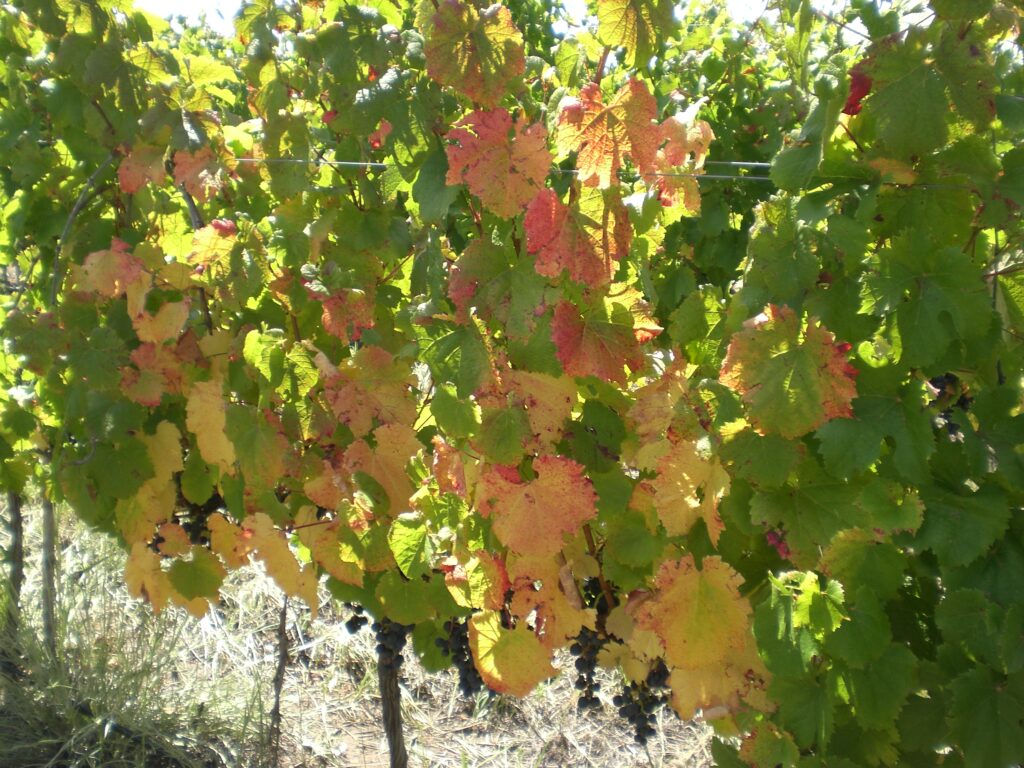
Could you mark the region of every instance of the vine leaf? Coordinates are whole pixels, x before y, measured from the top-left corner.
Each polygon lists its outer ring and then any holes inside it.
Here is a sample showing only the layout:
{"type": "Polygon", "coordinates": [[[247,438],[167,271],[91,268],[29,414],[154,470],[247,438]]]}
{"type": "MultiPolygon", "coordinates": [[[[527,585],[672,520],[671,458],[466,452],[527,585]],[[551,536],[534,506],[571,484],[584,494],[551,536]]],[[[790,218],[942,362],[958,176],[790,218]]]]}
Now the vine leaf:
{"type": "Polygon", "coordinates": [[[163,148],[138,142],[120,163],[118,167],[118,179],[122,191],[127,194],[135,194],[151,182],[157,186],[164,181],[166,174],[163,148]]]}
{"type": "Polygon", "coordinates": [[[743,581],[739,574],[717,556],[704,557],[699,571],[691,554],[687,554],[677,561],[663,563],[655,578],[653,592],[633,609],[637,627],[654,631],[663,644],[665,661],[673,670],[671,680],[674,707],[683,717],[689,717],[698,709],[710,710],[721,707],[728,711],[736,707],[740,698],[758,694],[763,689],[766,673],[757,656],[750,627],[751,607],[738,591],[743,581]]]}
{"type": "Polygon", "coordinates": [[[505,563],[500,555],[490,553],[485,550],[477,550],[463,562],[454,556],[446,559],[440,566],[445,575],[445,584],[454,601],[461,606],[468,608],[498,611],[504,607],[506,594],[511,586],[505,563]]]}
{"type": "Polygon", "coordinates": [[[225,183],[224,170],[210,147],[203,147],[195,152],[180,150],[175,152],[173,161],[175,182],[183,187],[197,202],[204,202],[221,190],[225,183]]]}
{"type": "Polygon", "coordinates": [[[363,472],[377,482],[387,495],[391,512],[396,514],[408,510],[410,497],[415,489],[406,471],[409,460],[420,450],[421,446],[413,429],[405,423],[384,424],[373,431],[376,446],[371,448],[366,440],[359,440],[351,444],[345,451],[344,462],[346,469],[351,473],[363,472]]]}
{"type": "Polygon", "coordinates": [[[349,427],[357,438],[371,433],[375,422],[405,424],[414,422],[416,413],[415,404],[409,394],[409,385],[414,381],[408,366],[380,347],[368,346],[359,348],[337,371],[329,371],[325,381],[325,397],[334,415],[349,427]]]}
{"type": "Polygon", "coordinates": [[[564,271],[570,279],[597,288],[608,284],[617,270],[619,261],[628,255],[632,236],[627,210],[617,195],[590,188],[583,191],[574,207],[565,205],[554,190],[542,189],[529,204],[524,221],[527,238],[527,251],[536,255],[535,268],[539,274],[549,277],[560,277],[564,271]]]}
{"type": "Polygon", "coordinates": [[[550,663],[550,652],[527,627],[525,622],[520,622],[513,630],[502,627],[501,614],[496,611],[488,611],[475,615],[469,622],[469,643],[476,667],[487,686],[496,692],[520,696],[527,695],[537,684],[557,673],[550,663]]]}
{"type": "Polygon", "coordinates": [[[194,383],[190,390],[186,407],[186,427],[195,435],[200,454],[207,463],[218,467],[223,474],[231,475],[235,473],[236,452],[233,443],[228,439],[226,431],[226,404],[223,394],[223,382],[219,377],[207,381],[194,383]]]}
{"type": "Polygon", "coordinates": [[[590,480],[584,476],[582,465],[564,457],[547,456],[536,459],[533,466],[538,476],[531,481],[520,481],[514,469],[501,466],[489,469],[481,478],[476,495],[477,505],[482,515],[491,519],[494,532],[500,541],[514,552],[539,556],[551,556],[562,550],[564,537],[578,532],[582,525],[596,516],[596,495],[590,480]]]}
{"type": "Polygon", "coordinates": [[[762,433],[775,433],[787,438],[801,437],[833,418],[849,418],[852,414],[852,401],[856,395],[855,370],[846,360],[846,345],[836,344],[833,334],[812,318],[802,330],[800,318],[790,307],[769,305],[764,313],[746,324],[745,328],[732,336],[721,370],[720,381],[740,394],[747,405],[750,418],[762,433]]]}
{"type": "MultiPolygon", "coordinates": [[[[513,23],[510,11],[503,6],[496,4],[479,11],[472,3],[455,0],[440,0],[434,12],[420,15],[420,27],[425,39],[424,51],[428,74],[439,83],[452,88],[488,109],[497,106],[513,81],[525,72],[525,61],[522,35],[513,23]]],[[[432,10],[428,2],[425,7],[432,10]]]]}
{"type": "Polygon", "coordinates": [[[506,109],[487,111],[475,111],[460,120],[446,136],[451,143],[446,148],[449,165],[446,180],[447,185],[466,184],[470,191],[479,198],[489,210],[503,218],[511,218],[519,213],[543,185],[550,169],[551,159],[547,146],[547,133],[542,123],[527,125],[519,118],[514,123],[506,109]]]}
{"type": "Polygon", "coordinates": [[[624,386],[626,382],[625,367],[634,372],[643,366],[643,356],[640,345],[656,336],[661,330],[647,313],[648,309],[639,292],[633,289],[626,289],[613,298],[608,297],[597,303],[587,304],[582,310],[572,303],[564,300],[556,306],[552,324],[552,336],[558,358],[566,374],[573,376],[595,376],[624,386]]]}
{"type": "Polygon", "coordinates": [[[729,489],[729,476],[717,460],[707,458],[698,451],[695,444],[684,441],[675,444],[658,462],[658,475],[651,483],[655,491],[654,501],[661,522],[670,536],[686,535],[698,518],[703,518],[711,541],[716,547],[724,525],[717,511],[718,503],[729,489]]]}
{"type": "Polygon", "coordinates": [[[628,156],[642,172],[652,172],[659,143],[658,127],[654,122],[657,116],[657,105],[646,85],[637,79],[630,79],[605,106],[600,87],[595,82],[585,85],[577,98],[564,99],[560,105],[556,136],[556,148],[563,154],[577,152],[578,177],[582,183],[604,189],[616,182],[616,175],[628,156]]]}
{"type": "Polygon", "coordinates": [[[623,61],[629,66],[644,66],[654,53],[659,41],[667,37],[674,28],[672,3],[662,0],[599,0],[597,5],[598,25],[598,36],[604,44],[614,47],[623,47],[627,50],[623,61]]]}

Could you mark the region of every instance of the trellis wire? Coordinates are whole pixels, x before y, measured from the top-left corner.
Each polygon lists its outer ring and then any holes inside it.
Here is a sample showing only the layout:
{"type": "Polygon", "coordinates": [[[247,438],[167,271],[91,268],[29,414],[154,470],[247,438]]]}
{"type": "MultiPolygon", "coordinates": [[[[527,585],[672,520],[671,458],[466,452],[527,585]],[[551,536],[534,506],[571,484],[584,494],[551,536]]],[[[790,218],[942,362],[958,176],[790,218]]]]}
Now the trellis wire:
{"type": "MultiPolygon", "coordinates": [[[[235,158],[236,162],[254,164],[296,164],[351,168],[363,168],[386,169],[399,166],[397,164],[374,161],[330,160],[319,158],[306,160],[299,158],[235,158]]],[[[771,176],[751,174],[739,175],[704,173],[666,172],[642,173],[643,178],[691,178],[699,180],[773,182],[771,176]]],[[[904,184],[897,182],[883,180],[875,183],[908,188],[937,188],[970,189],[968,185],[936,183],[904,184]]],[[[704,165],[724,166],[740,168],[770,168],[771,164],[766,162],[746,161],[706,161],[704,165]]],[[[857,177],[821,177],[817,180],[823,183],[860,182],[867,184],[876,180],[857,177]]],[[[578,170],[554,168],[555,173],[576,174],[578,170]]]]}

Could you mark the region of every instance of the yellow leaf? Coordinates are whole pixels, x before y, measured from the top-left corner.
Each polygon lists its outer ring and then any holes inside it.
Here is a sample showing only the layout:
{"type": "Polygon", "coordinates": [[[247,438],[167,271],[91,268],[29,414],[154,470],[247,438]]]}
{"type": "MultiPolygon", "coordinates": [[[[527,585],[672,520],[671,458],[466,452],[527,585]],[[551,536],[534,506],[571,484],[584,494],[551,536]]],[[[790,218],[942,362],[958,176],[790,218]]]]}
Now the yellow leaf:
{"type": "Polygon", "coordinates": [[[219,468],[225,474],[233,475],[235,471],[235,448],[226,435],[226,404],[222,393],[223,385],[219,377],[208,381],[194,383],[189,393],[186,411],[186,425],[195,436],[200,453],[206,462],[219,468]]]}
{"type": "Polygon", "coordinates": [[[469,642],[476,667],[486,684],[495,691],[521,697],[526,695],[540,682],[554,675],[556,671],[550,663],[550,652],[526,626],[522,621],[513,629],[502,628],[500,612],[490,611],[475,615],[469,622],[469,642]]]}

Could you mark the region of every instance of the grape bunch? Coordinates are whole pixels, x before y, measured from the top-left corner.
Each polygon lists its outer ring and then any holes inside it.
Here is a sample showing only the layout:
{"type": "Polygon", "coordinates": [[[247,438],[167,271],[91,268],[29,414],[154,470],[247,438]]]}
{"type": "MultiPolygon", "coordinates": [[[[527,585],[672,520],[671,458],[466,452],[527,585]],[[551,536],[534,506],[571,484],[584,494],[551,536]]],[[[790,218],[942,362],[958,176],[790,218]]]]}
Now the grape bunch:
{"type": "Polygon", "coordinates": [[[950,441],[955,442],[963,442],[963,436],[960,424],[953,409],[958,409],[965,414],[969,409],[973,400],[955,374],[948,373],[931,378],[928,383],[937,395],[929,404],[940,407],[945,406],[933,420],[934,427],[938,429],[944,428],[950,441]]]}
{"type": "Polygon", "coordinates": [[[659,660],[658,664],[650,671],[645,681],[641,683],[631,682],[624,686],[622,692],[613,697],[613,704],[618,708],[618,714],[629,722],[634,727],[634,738],[640,745],[645,745],[650,737],[655,734],[654,724],[657,718],[656,711],[666,703],[668,696],[667,688],[669,672],[663,661],[659,660]]]}
{"type": "Polygon", "coordinates": [[[345,622],[345,626],[349,633],[354,634],[361,630],[369,621],[365,614],[362,606],[354,603],[344,603],[345,607],[353,613],[345,622]]]}
{"type": "Polygon", "coordinates": [[[459,679],[459,689],[462,696],[471,697],[485,688],[483,680],[474,664],[469,646],[467,622],[451,619],[444,624],[448,637],[437,637],[435,642],[443,655],[450,659],[457,670],[459,679]]]}
{"type": "Polygon", "coordinates": [[[602,706],[596,694],[600,687],[599,683],[594,680],[594,676],[597,666],[597,657],[603,645],[603,641],[597,632],[584,627],[570,648],[570,653],[576,657],[575,666],[578,674],[575,684],[576,689],[582,692],[576,706],[581,712],[590,709],[597,709],[602,706]]]}
{"type": "Polygon", "coordinates": [[[407,635],[412,627],[389,620],[386,617],[372,623],[372,628],[375,633],[377,643],[376,648],[378,656],[378,663],[381,668],[387,670],[391,669],[398,670],[404,660],[402,652],[406,644],[407,635]]]}

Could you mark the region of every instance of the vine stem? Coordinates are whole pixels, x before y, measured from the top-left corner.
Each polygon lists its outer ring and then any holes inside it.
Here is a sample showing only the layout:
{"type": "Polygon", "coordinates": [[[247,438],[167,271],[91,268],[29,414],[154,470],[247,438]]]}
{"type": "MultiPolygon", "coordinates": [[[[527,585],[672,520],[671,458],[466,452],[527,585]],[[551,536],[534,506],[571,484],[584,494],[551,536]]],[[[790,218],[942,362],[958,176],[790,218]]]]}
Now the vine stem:
{"type": "Polygon", "coordinates": [[[610,46],[605,46],[600,56],[593,78],[593,82],[599,85],[604,75],[604,71],[607,61],[609,55],[612,50],[610,46]]]}
{"type": "Polygon", "coordinates": [[[277,664],[273,681],[274,697],[274,703],[270,713],[269,739],[270,765],[276,768],[280,763],[280,743],[282,718],[281,711],[281,701],[285,675],[289,659],[289,649],[287,629],[288,596],[284,595],[279,617],[277,636],[278,652],[277,664]]]}
{"type": "MultiPolygon", "coordinates": [[[[605,578],[598,562],[598,573],[597,578],[608,607],[609,612],[615,605],[614,596],[605,578]]],[[[597,549],[592,530],[589,524],[584,524],[583,530],[589,553],[597,562],[597,549]]]]}
{"type": "Polygon", "coordinates": [[[0,672],[11,678],[16,677],[19,652],[18,635],[20,599],[24,580],[24,519],[22,498],[16,491],[8,490],[7,497],[8,528],[10,540],[5,559],[10,563],[8,576],[7,603],[5,613],[0,619],[3,623],[0,639],[0,672]]]}
{"type": "Polygon", "coordinates": [[[392,664],[388,665],[381,664],[378,658],[377,668],[382,710],[383,724],[389,747],[390,759],[390,768],[408,768],[408,755],[404,740],[402,724],[399,678],[399,672],[397,666],[392,664]]]}
{"type": "MultiPolygon", "coordinates": [[[[196,204],[194,199],[182,183],[179,188],[188,209],[190,221],[192,227],[195,232],[201,229],[205,226],[204,219],[196,204]]],[[[205,290],[201,285],[198,289],[200,305],[207,331],[212,334],[213,330],[213,323],[207,295],[205,290]]]]}
{"type": "Polygon", "coordinates": [[[50,308],[55,306],[60,288],[63,282],[63,272],[60,262],[61,253],[75,221],[89,200],[91,189],[102,172],[110,165],[114,158],[114,152],[111,152],[99,167],[88,178],[75,203],[70,213],[56,245],[54,258],[53,273],[49,303],[50,308]]]}

